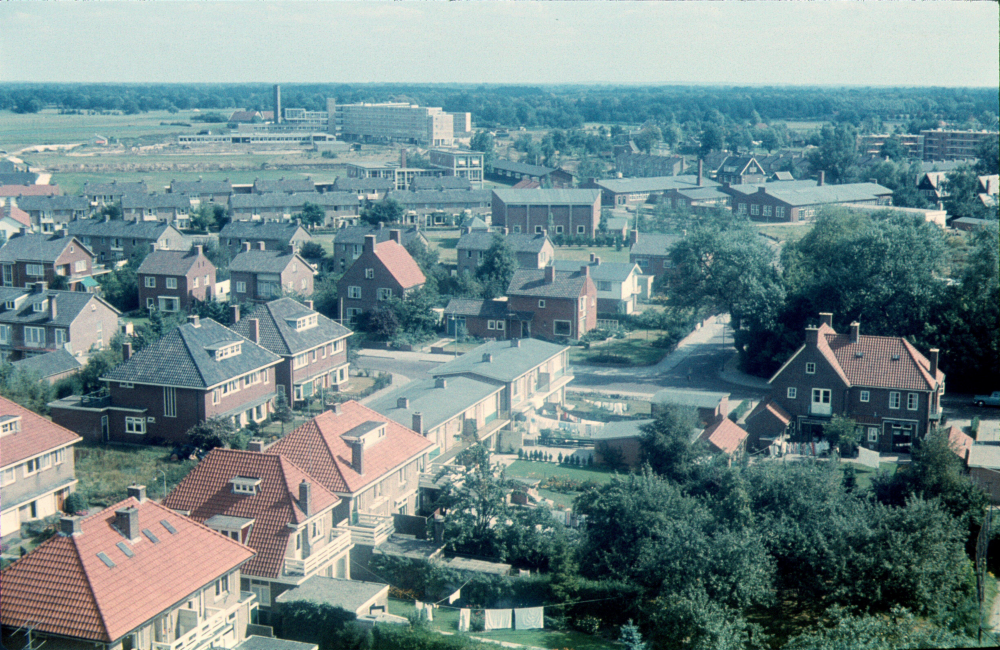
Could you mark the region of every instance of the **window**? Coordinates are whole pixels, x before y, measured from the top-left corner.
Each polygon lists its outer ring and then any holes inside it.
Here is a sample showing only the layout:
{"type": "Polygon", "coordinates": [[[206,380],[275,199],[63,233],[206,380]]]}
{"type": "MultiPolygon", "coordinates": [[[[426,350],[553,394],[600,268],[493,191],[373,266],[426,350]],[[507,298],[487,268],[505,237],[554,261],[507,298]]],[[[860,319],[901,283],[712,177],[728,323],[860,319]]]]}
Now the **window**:
{"type": "Polygon", "coordinates": [[[215,405],[219,404],[221,400],[221,389],[214,389],[212,395],[212,404],[215,405]]]}
{"type": "Polygon", "coordinates": [[[540,299],[538,303],[538,307],[541,308],[545,308],[546,304],[546,302],[544,299],[540,299]]]}
{"type": "Polygon", "coordinates": [[[9,325],[0,325],[0,343],[5,344],[11,344],[11,329],[9,325]]]}
{"type": "Polygon", "coordinates": [[[316,362],[317,360],[317,351],[312,349],[311,354],[311,362],[316,362]]]}
{"type": "Polygon", "coordinates": [[[4,469],[2,475],[2,485],[5,486],[15,482],[16,478],[16,468],[4,469]]]}
{"type": "Polygon", "coordinates": [[[368,279],[374,279],[374,269],[372,268],[366,268],[365,271],[365,278],[368,279]]]}
{"type": "Polygon", "coordinates": [[[793,387],[789,387],[786,394],[788,399],[795,399],[797,396],[797,388],[793,387]]]}
{"type": "Polygon", "coordinates": [[[889,399],[889,409],[900,409],[900,404],[901,392],[890,392],[889,399]]]}
{"type": "Polygon", "coordinates": [[[239,391],[239,386],[240,382],[239,379],[235,379],[229,381],[222,385],[222,392],[223,396],[239,391]]]}
{"type": "Polygon", "coordinates": [[[54,459],[54,463],[57,465],[61,464],[65,461],[66,455],[66,451],[64,447],[63,449],[59,449],[53,453],[54,459]]]}
{"type": "Polygon", "coordinates": [[[391,299],[392,295],[392,288],[378,288],[377,293],[377,297],[379,301],[387,301],[391,299]]]}
{"type": "Polygon", "coordinates": [[[298,355],[294,358],[294,362],[293,364],[295,369],[301,368],[308,364],[308,358],[307,354],[303,353],[303,354],[298,355]]]}
{"type": "Polygon", "coordinates": [[[863,403],[868,403],[870,400],[870,391],[866,390],[860,391],[859,401],[863,403]]]}
{"type": "Polygon", "coordinates": [[[878,427],[868,427],[867,438],[869,443],[878,443],[878,427]]]}
{"type": "Polygon", "coordinates": [[[215,592],[216,596],[220,596],[229,593],[229,575],[223,577],[216,581],[215,586],[215,592]]]}
{"type": "Polygon", "coordinates": [[[781,206],[776,206],[775,209],[775,217],[781,219],[783,219],[785,215],[785,207],[781,206]]]}
{"type": "Polygon", "coordinates": [[[146,276],[144,280],[144,286],[147,288],[156,288],[156,278],[153,276],[146,276]]]}
{"type": "Polygon", "coordinates": [[[45,337],[45,332],[44,328],[32,327],[25,326],[24,330],[25,344],[30,347],[40,347],[44,346],[46,338],[45,337]]]}
{"type": "Polygon", "coordinates": [[[76,261],[74,267],[74,271],[78,273],[85,272],[87,269],[87,260],[83,259],[85,260],[80,260],[76,261]]]}
{"type": "Polygon", "coordinates": [[[125,429],[126,433],[139,434],[146,434],[146,421],[144,417],[127,417],[125,419],[125,429]]]}
{"type": "Polygon", "coordinates": [[[918,393],[907,393],[907,410],[914,411],[918,409],[919,399],[918,393]]]}
{"type": "Polygon", "coordinates": [[[542,226],[540,225],[536,225],[534,230],[535,234],[541,234],[542,232],[542,226]]]}
{"type": "Polygon", "coordinates": [[[52,459],[50,454],[45,454],[40,457],[41,469],[49,469],[52,465],[52,459]]]}
{"type": "Polygon", "coordinates": [[[357,286],[348,286],[348,299],[361,299],[362,295],[361,291],[361,287],[357,286]]]}
{"type": "Polygon", "coordinates": [[[360,314],[363,311],[359,308],[347,308],[347,317],[349,322],[353,323],[360,314]]]}
{"type": "Polygon", "coordinates": [[[815,374],[816,370],[816,364],[812,362],[809,362],[805,364],[805,370],[806,374],[815,374]]]}
{"type": "Polygon", "coordinates": [[[771,217],[772,206],[768,205],[764,205],[763,208],[763,216],[767,217],[771,217]]]}
{"type": "Polygon", "coordinates": [[[120,382],[119,385],[120,388],[126,388],[130,389],[134,387],[134,384],[129,382],[120,382]]]}
{"type": "Polygon", "coordinates": [[[760,205],[756,204],[751,204],[750,208],[751,212],[751,215],[755,216],[759,215],[760,211],[760,205]]]}
{"type": "Polygon", "coordinates": [[[196,276],[193,280],[193,288],[199,288],[199,278],[197,277],[196,276]]]}
{"type": "Polygon", "coordinates": [[[553,320],[553,331],[555,336],[567,336],[571,335],[572,325],[571,321],[565,320],[553,320]]]}
{"type": "Polygon", "coordinates": [[[245,294],[246,292],[246,282],[242,281],[237,281],[236,284],[236,289],[237,293],[245,294]]]}
{"type": "Polygon", "coordinates": [[[61,329],[54,330],[55,336],[55,342],[57,347],[61,347],[66,343],[67,339],[67,330],[61,329]]]}
{"type": "Polygon", "coordinates": [[[167,277],[165,280],[165,285],[167,289],[177,289],[177,278],[167,277]]]}
{"type": "Polygon", "coordinates": [[[46,304],[44,300],[40,302],[35,302],[32,306],[33,312],[44,312],[46,308],[46,304]]]}
{"type": "Polygon", "coordinates": [[[44,275],[44,269],[43,265],[39,264],[26,264],[26,274],[30,276],[34,276],[39,277],[44,275]]]}
{"type": "Polygon", "coordinates": [[[745,215],[747,211],[747,204],[745,203],[739,203],[738,206],[738,213],[743,214],[745,215]]]}
{"type": "Polygon", "coordinates": [[[577,234],[586,234],[586,226],[582,225],[578,225],[577,230],[577,234]]]}
{"type": "Polygon", "coordinates": [[[27,477],[32,475],[38,472],[40,468],[40,463],[38,458],[34,458],[26,462],[24,466],[24,476],[27,477]]]}
{"type": "Polygon", "coordinates": [[[164,395],[164,417],[176,417],[176,389],[173,387],[163,387],[164,395]]]}

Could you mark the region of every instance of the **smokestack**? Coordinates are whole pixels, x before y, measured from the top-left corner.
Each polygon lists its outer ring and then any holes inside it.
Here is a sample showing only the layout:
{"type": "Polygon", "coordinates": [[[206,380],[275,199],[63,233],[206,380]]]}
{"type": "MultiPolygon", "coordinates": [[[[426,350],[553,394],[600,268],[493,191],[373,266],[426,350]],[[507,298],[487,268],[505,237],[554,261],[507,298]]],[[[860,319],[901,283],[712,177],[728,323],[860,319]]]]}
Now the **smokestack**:
{"type": "Polygon", "coordinates": [[[122,347],[122,351],[123,361],[128,361],[131,355],[132,351],[132,346],[131,342],[125,342],[122,347]]]}
{"type": "Polygon", "coordinates": [[[80,534],[82,533],[81,518],[77,517],[62,517],[60,520],[60,532],[65,536],[80,534]]]}
{"type": "Polygon", "coordinates": [[[930,373],[931,377],[936,380],[937,370],[938,372],[939,354],[939,349],[935,348],[929,349],[930,373]]]}
{"type": "Polygon", "coordinates": [[[825,171],[821,170],[819,171],[818,182],[818,186],[823,186],[825,182],[825,171]]]}
{"type": "Polygon", "coordinates": [[[703,185],[703,160],[699,158],[698,162],[697,183],[699,187],[703,185]]]}
{"type": "Polygon", "coordinates": [[[300,508],[306,516],[311,516],[312,512],[311,511],[311,484],[307,481],[304,478],[299,485],[299,504],[300,508]]]}
{"type": "Polygon", "coordinates": [[[545,269],[544,273],[545,283],[550,284],[554,282],[555,276],[555,270],[553,265],[548,265],[545,269]]]}
{"type": "Polygon", "coordinates": [[[127,487],[127,496],[134,498],[139,502],[142,503],[147,499],[146,486],[140,485],[132,485],[127,487]]]}
{"type": "Polygon", "coordinates": [[[416,432],[422,435],[424,434],[423,427],[423,417],[421,412],[416,412],[412,414],[412,424],[411,428],[416,432]]]}
{"type": "Polygon", "coordinates": [[[401,231],[398,229],[391,229],[389,232],[389,239],[397,244],[401,244],[401,231]]]}
{"type": "Polygon", "coordinates": [[[376,241],[376,235],[371,234],[365,235],[363,251],[365,252],[374,252],[376,241]]]}
{"type": "Polygon", "coordinates": [[[827,325],[827,326],[832,328],[832,318],[833,314],[829,312],[820,312],[819,316],[821,324],[827,325]]]}
{"type": "Polygon", "coordinates": [[[855,321],[850,324],[850,335],[852,343],[859,343],[859,330],[860,326],[859,322],[855,321]]]}
{"type": "Polygon", "coordinates": [[[255,318],[247,319],[248,325],[248,337],[253,343],[258,344],[259,342],[259,320],[255,318]]]}
{"type": "Polygon", "coordinates": [[[129,540],[136,540],[139,536],[140,532],[139,525],[139,509],[133,506],[126,508],[116,510],[115,514],[116,516],[115,525],[120,532],[129,540]]]}
{"type": "Polygon", "coordinates": [[[239,323],[240,317],[240,310],[239,305],[233,305],[230,307],[231,315],[231,320],[233,324],[239,323]]]}
{"type": "Polygon", "coordinates": [[[274,110],[275,124],[281,124],[281,90],[280,85],[276,84],[274,86],[274,110]]]}

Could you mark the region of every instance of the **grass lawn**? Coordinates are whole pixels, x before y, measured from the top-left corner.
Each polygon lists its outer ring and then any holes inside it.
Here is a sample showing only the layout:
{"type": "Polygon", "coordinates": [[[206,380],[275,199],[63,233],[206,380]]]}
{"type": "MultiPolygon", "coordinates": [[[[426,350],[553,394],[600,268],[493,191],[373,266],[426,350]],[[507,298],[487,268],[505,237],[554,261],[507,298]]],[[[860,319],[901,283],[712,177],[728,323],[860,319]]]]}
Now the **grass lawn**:
{"type": "Polygon", "coordinates": [[[585,349],[581,346],[572,346],[569,351],[570,364],[600,364],[595,359],[603,355],[612,355],[623,358],[612,365],[648,366],[658,363],[670,351],[665,348],[654,347],[650,344],[662,336],[665,332],[658,330],[635,330],[627,334],[626,338],[621,339],[613,338],[603,342],[592,343],[590,349],[585,349]]]}
{"type": "Polygon", "coordinates": [[[803,237],[812,229],[810,224],[779,225],[753,224],[757,231],[768,236],[777,238],[782,244],[798,242],[803,237]]]}
{"type": "MultiPolygon", "coordinates": [[[[871,485],[872,481],[879,472],[883,472],[891,474],[895,473],[898,464],[892,463],[881,463],[878,470],[855,463],[852,463],[855,469],[858,489],[863,491],[868,489],[871,485]]],[[[842,470],[846,467],[846,463],[842,463],[842,470]]]]}
{"type": "Polygon", "coordinates": [[[76,475],[79,479],[77,490],[85,495],[91,507],[106,507],[127,497],[126,487],[134,483],[147,486],[147,494],[152,498],[162,498],[164,477],[160,470],[166,474],[166,488],[168,492],[188,474],[198,461],[170,461],[171,447],[117,445],[83,442],[76,445],[76,475]]]}
{"type": "MultiPolygon", "coordinates": [[[[55,109],[46,109],[34,114],[18,114],[8,111],[0,112],[0,147],[12,152],[19,148],[39,144],[88,142],[98,135],[108,138],[135,138],[153,135],[163,136],[197,132],[206,129],[216,129],[225,125],[192,122],[191,117],[198,114],[191,111],[184,111],[173,114],[163,111],[155,111],[133,115],[62,115],[55,109]],[[191,127],[173,126],[161,126],[160,122],[184,122],[192,125],[191,127]]],[[[233,109],[216,111],[228,116],[233,109]]]]}
{"type": "Polygon", "coordinates": [[[508,477],[537,479],[542,481],[551,476],[563,479],[570,479],[578,481],[594,481],[600,483],[606,483],[617,473],[612,470],[601,467],[594,467],[582,468],[562,466],[555,463],[540,462],[534,461],[516,460],[505,469],[508,477]]]}
{"type": "Polygon", "coordinates": [[[430,247],[438,251],[440,262],[445,263],[457,263],[457,246],[460,236],[460,231],[457,229],[447,229],[443,230],[431,230],[423,231],[428,240],[430,247]]]}
{"type": "Polygon", "coordinates": [[[555,259],[562,260],[589,261],[591,253],[600,258],[602,262],[629,262],[629,246],[623,246],[621,250],[616,250],[615,247],[593,246],[555,246],[555,259]]]}

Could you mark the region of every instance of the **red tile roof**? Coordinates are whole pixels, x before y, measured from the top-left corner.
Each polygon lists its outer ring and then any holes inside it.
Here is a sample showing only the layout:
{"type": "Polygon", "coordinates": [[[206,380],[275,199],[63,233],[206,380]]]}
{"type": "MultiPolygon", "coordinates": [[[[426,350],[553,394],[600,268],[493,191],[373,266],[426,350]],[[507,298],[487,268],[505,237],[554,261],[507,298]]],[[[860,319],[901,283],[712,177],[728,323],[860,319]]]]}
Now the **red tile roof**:
{"type": "Polygon", "coordinates": [[[959,427],[951,426],[948,431],[949,447],[964,461],[968,459],[969,452],[974,444],[973,438],[963,432],[959,427]]]}
{"type": "Polygon", "coordinates": [[[0,185],[0,197],[35,196],[55,196],[62,195],[62,192],[58,185],[38,184],[30,185],[0,185]]]}
{"type": "Polygon", "coordinates": [[[16,464],[39,454],[81,441],[80,436],[21,406],[0,396],[0,418],[11,416],[21,416],[20,430],[0,437],[0,464],[4,467],[16,464]]]}
{"type": "Polygon", "coordinates": [[[271,453],[280,454],[308,471],[330,490],[342,494],[355,493],[393,471],[411,459],[433,446],[430,440],[355,401],[341,403],[341,412],[326,411],[288,434],[267,450],[271,453]],[[386,436],[381,440],[364,448],[364,475],[357,474],[351,466],[352,449],[340,436],[361,424],[372,421],[387,423],[386,436]]]}
{"type": "Polygon", "coordinates": [[[15,206],[11,205],[4,206],[0,204],[0,219],[6,216],[9,216],[16,221],[25,226],[30,228],[31,224],[30,219],[30,215],[26,212],[15,206]]]}
{"type": "Polygon", "coordinates": [[[108,643],[117,640],[248,560],[254,553],[248,548],[152,501],[139,502],[130,498],[81,521],[82,534],[53,537],[3,571],[0,581],[3,595],[3,605],[0,620],[5,626],[18,627],[30,622],[38,631],[108,643]],[[149,529],[158,540],[155,544],[143,533],[137,541],[129,541],[113,526],[116,509],[137,506],[140,529],[149,529]],[[116,565],[110,568],[97,556],[102,552],[116,565]],[[119,542],[126,544],[133,554],[130,558],[117,546],[119,542]],[[167,521],[177,533],[171,534],[160,521],[167,521]]]}
{"type": "Polygon", "coordinates": [[[375,255],[405,290],[426,283],[426,278],[417,264],[403,246],[390,240],[376,244],[375,249],[375,255]]]}
{"type": "Polygon", "coordinates": [[[308,518],[298,503],[299,485],[303,479],[311,482],[311,508],[314,514],[339,503],[340,499],[326,489],[314,478],[288,460],[275,454],[216,448],[211,451],[168,496],[164,503],[169,508],[190,513],[192,519],[203,523],[216,514],[256,520],[245,543],[258,553],[244,568],[244,574],[273,578],[280,576],[291,531],[287,524],[300,524],[308,518]],[[230,482],[236,476],[262,479],[256,495],[233,494],[230,482]]]}
{"type": "Polygon", "coordinates": [[[735,452],[739,449],[740,445],[748,436],[747,432],[727,417],[722,417],[716,422],[707,427],[699,438],[706,441],[715,448],[725,453],[731,454],[735,452]]]}
{"type": "Polygon", "coordinates": [[[778,436],[784,432],[792,418],[789,413],[772,399],[766,399],[759,403],[746,418],[745,423],[747,430],[754,432],[755,436],[760,437],[778,436]]]}
{"type": "Polygon", "coordinates": [[[936,379],[929,374],[930,362],[906,340],[899,337],[860,335],[856,343],[852,342],[850,335],[827,333],[819,338],[828,346],[836,360],[834,367],[839,369],[847,379],[850,385],[908,390],[934,390],[939,382],[944,382],[944,374],[938,369],[936,379]]]}

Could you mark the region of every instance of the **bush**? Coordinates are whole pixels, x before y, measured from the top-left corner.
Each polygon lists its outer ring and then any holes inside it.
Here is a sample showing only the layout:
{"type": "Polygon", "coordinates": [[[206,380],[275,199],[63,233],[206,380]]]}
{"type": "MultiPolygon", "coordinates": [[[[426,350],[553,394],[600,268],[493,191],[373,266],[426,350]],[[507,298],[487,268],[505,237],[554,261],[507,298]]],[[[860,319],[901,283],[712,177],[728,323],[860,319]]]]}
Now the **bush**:
{"type": "Polygon", "coordinates": [[[87,510],[89,506],[86,497],[80,492],[72,492],[65,500],[63,506],[63,511],[68,514],[72,515],[87,510]]]}
{"type": "Polygon", "coordinates": [[[976,416],[972,418],[970,426],[970,432],[973,437],[977,437],[980,423],[980,417],[976,416]]]}

